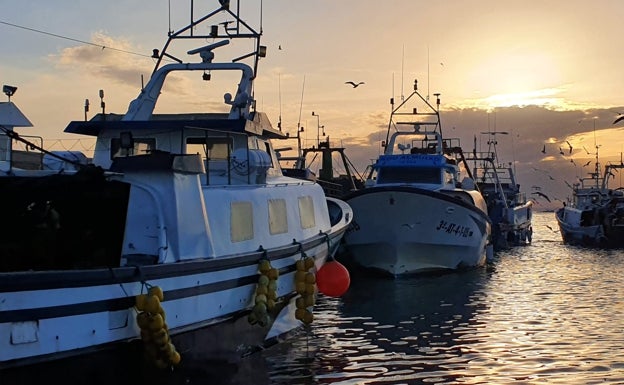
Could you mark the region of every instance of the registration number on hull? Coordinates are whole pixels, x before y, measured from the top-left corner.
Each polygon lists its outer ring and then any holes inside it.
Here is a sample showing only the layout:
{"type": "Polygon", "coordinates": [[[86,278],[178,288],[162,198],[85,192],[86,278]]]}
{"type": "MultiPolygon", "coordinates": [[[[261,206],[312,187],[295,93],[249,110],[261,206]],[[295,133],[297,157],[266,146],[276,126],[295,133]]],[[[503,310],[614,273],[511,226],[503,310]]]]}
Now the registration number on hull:
{"type": "Polygon", "coordinates": [[[469,227],[441,220],[436,228],[437,231],[443,231],[449,234],[453,234],[457,236],[466,237],[473,237],[473,230],[469,227]]]}

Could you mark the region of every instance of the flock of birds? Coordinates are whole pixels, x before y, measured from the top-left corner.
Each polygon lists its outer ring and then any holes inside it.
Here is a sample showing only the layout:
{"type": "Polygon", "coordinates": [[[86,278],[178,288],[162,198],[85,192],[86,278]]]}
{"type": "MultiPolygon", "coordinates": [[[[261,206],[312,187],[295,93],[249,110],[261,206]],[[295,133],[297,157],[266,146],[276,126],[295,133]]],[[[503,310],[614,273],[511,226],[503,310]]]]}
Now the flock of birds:
{"type": "MultiPolygon", "coordinates": [[[[576,167],[577,165],[572,157],[573,147],[570,142],[566,140],[565,142],[569,148],[565,149],[560,146],[558,149],[561,156],[565,157],[569,157],[569,161],[576,167]]],[[[541,191],[541,186],[533,185],[531,194],[537,197],[541,197],[550,203],[552,200],[548,195],[541,191]]],[[[533,167],[533,170],[541,172],[554,182],[555,179],[546,171],[533,167]]],[[[618,115],[612,124],[616,124],[624,120],[624,114],[618,112],[618,115]]],[[[595,153],[590,152],[584,145],[583,149],[587,155],[597,156],[597,152],[595,153]]],[[[584,168],[590,166],[593,161],[590,159],[579,167],[584,168]]],[[[547,154],[547,147],[545,143],[541,150],[541,154],[547,154]]],[[[574,187],[568,182],[564,180],[564,182],[571,190],[574,187]]],[[[606,177],[616,177],[613,173],[610,172],[606,177]]],[[[531,200],[538,204],[540,203],[533,196],[531,200]]],[[[563,202],[561,199],[554,197],[554,199],[563,202]]],[[[599,146],[595,146],[597,151],[599,146]]]]}

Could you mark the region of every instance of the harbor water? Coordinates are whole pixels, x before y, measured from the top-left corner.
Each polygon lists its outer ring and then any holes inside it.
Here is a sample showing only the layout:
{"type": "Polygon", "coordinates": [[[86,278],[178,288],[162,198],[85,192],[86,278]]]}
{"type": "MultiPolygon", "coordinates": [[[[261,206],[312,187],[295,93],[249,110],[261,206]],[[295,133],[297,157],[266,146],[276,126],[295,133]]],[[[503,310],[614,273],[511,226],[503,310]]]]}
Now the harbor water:
{"type": "Polygon", "coordinates": [[[395,280],[353,275],[350,290],[341,298],[321,297],[314,311],[316,318],[311,326],[293,338],[254,355],[224,372],[222,368],[208,368],[206,375],[183,376],[187,383],[260,384],[543,384],[624,384],[624,251],[585,249],[563,245],[552,212],[536,212],[533,219],[534,237],[531,245],[497,253],[493,261],[483,268],[434,276],[422,276],[395,280]]]}
{"type": "MultiPolygon", "coordinates": [[[[491,263],[480,268],[444,274],[418,276],[396,280],[352,273],[352,283],[346,294],[339,298],[320,297],[314,309],[315,318],[312,324],[288,339],[244,358],[239,362],[200,362],[191,367],[184,363],[172,373],[163,373],[147,381],[129,380],[129,375],[111,373],[111,378],[95,377],[83,378],[67,373],[49,381],[66,384],[112,385],[146,383],[153,385],[178,385],[201,384],[209,385],[318,384],[351,385],[378,384],[390,385],[413,384],[624,384],[624,250],[593,250],[562,245],[553,212],[536,212],[533,219],[533,244],[497,253],[491,263]]],[[[94,369],[102,363],[92,362],[94,369]]]]}

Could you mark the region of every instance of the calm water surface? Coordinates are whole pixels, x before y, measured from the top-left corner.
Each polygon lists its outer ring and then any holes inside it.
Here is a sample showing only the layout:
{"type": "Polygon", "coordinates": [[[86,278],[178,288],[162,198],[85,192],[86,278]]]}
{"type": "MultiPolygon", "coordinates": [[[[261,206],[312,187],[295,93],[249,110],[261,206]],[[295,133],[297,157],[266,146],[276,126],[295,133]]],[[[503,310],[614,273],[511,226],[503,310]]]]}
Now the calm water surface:
{"type": "MultiPolygon", "coordinates": [[[[237,367],[218,375],[219,383],[238,384],[530,384],[624,384],[624,251],[589,250],[562,245],[552,213],[536,213],[533,220],[534,236],[532,245],[498,253],[493,262],[486,267],[457,273],[395,280],[354,276],[349,291],[340,299],[322,297],[315,309],[316,318],[312,326],[292,339],[248,358],[237,367]]],[[[186,383],[215,383],[216,376],[186,376],[186,383]]]]}
{"type": "MultiPolygon", "coordinates": [[[[172,374],[147,383],[152,385],[223,384],[259,385],[266,384],[334,384],[338,385],[399,384],[624,384],[624,250],[612,251],[584,249],[562,245],[553,213],[536,213],[533,221],[534,235],[532,245],[498,253],[492,263],[477,269],[434,276],[423,276],[393,280],[352,274],[352,285],[342,298],[321,297],[314,311],[316,318],[312,325],[287,341],[252,355],[235,364],[205,362],[192,369],[183,366],[172,374]]],[[[122,385],[123,380],[81,379],[86,384],[122,385]]]]}

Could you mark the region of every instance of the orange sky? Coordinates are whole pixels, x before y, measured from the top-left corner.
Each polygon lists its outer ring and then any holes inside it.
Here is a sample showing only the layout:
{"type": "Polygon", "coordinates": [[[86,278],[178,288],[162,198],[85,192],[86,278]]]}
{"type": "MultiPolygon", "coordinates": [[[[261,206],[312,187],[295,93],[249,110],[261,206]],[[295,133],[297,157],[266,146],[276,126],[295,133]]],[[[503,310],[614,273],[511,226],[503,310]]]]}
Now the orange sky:
{"type": "MultiPolygon", "coordinates": [[[[619,111],[624,113],[622,55],[619,42],[624,3],[617,0],[520,2],[487,0],[430,2],[406,0],[372,1],[368,0],[316,1],[264,0],[262,43],[268,46],[268,55],[260,63],[255,95],[259,109],[266,111],[275,125],[281,116],[283,130],[294,133],[298,123],[304,127],[307,144],[316,143],[317,123],[324,126],[332,141],[340,141],[348,150],[348,155],[361,170],[376,156],[389,116],[389,98],[409,94],[415,78],[423,94],[441,93],[443,126],[472,146],[472,136],[489,128],[514,132],[513,143],[502,143],[507,159],[516,162],[521,183],[528,188],[535,183],[547,183],[534,168],[563,175],[551,188],[553,194],[564,197],[568,192],[564,183],[586,172],[559,154],[558,147],[568,140],[576,147],[571,157],[583,163],[594,142],[594,123],[601,156],[619,159],[624,146],[619,128],[611,124],[619,111]],[[343,83],[348,80],[366,82],[356,89],[343,83]],[[551,151],[543,155],[540,150],[545,142],[551,151]]],[[[0,0],[0,53],[0,82],[20,87],[13,100],[36,126],[28,132],[53,139],[68,138],[61,132],[69,120],[82,120],[84,100],[89,97],[94,114],[99,104],[98,89],[105,89],[106,111],[122,113],[139,91],[142,75],[147,78],[153,66],[150,50],[163,47],[169,25],[175,30],[189,21],[188,0],[171,0],[171,19],[166,0],[89,2],[32,0],[27,2],[0,0]],[[75,39],[64,39],[15,27],[6,22],[75,39]],[[86,41],[114,49],[103,49],[75,41],[86,41]]],[[[177,84],[184,94],[159,107],[173,109],[177,102],[194,99],[198,83],[187,79],[177,84]]],[[[259,25],[258,0],[247,0],[242,3],[243,16],[255,26],[259,25]]],[[[57,141],[56,146],[82,150],[86,145],[72,141],[57,141]]],[[[217,0],[201,2],[206,9],[216,9],[217,0]]]]}

